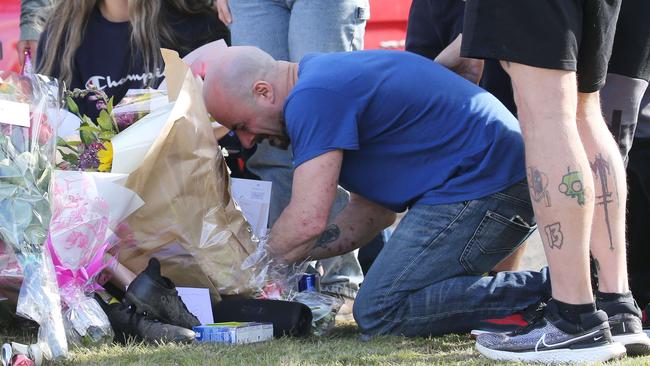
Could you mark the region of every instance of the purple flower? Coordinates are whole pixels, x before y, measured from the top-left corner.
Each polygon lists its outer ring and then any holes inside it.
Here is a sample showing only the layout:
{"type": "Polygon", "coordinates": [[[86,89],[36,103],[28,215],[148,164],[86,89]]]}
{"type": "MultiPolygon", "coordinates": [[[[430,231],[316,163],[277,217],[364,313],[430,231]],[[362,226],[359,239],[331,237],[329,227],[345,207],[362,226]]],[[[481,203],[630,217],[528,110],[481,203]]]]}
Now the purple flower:
{"type": "Polygon", "coordinates": [[[105,101],[101,99],[98,99],[96,102],[96,107],[98,111],[102,110],[107,108],[107,105],[105,101]]]}
{"type": "Polygon", "coordinates": [[[101,143],[95,142],[84,146],[84,150],[79,157],[79,168],[82,170],[97,170],[99,166],[98,151],[101,149],[105,149],[101,143]]]}
{"type": "Polygon", "coordinates": [[[135,122],[138,118],[138,113],[136,112],[126,112],[122,113],[118,113],[114,114],[114,117],[116,121],[116,123],[118,127],[118,131],[120,132],[124,130],[135,122]]]}

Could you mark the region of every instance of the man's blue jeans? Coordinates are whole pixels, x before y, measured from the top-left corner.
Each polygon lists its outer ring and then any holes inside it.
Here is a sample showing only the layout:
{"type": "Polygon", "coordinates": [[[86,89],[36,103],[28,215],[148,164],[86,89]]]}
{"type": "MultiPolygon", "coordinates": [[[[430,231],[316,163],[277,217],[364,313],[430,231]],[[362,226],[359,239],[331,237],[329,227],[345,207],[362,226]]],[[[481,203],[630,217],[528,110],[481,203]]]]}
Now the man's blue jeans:
{"type": "Polygon", "coordinates": [[[536,226],[527,186],[524,180],[503,191],[481,199],[451,204],[437,205],[417,204],[410,208],[368,272],[354,304],[354,316],[362,332],[368,335],[397,334],[408,336],[423,336],[470,331],[480,320],[508,315],[520,310],[550,294],[550,283],[546,269],[540,272],[502,272],[494,276],[483,276],[512,252],[535,230],[536,226]]]}
{"type": "MultiPolygon", "coordinates": [[[[259,47],[277,60],[297,62],[308,52],[327,52],[350,51],[362,49],[366,21],[369,15],[369,0],[338,0],[332,1],[310,0],[229,0],[233,22],[230,27],[233,46],[248,45],[259,47]]],[[[256,151],[247,162],[248,169],[262,179],[273,182],[270,210],[269,225],[273,224],[290,200],[293,175],[292,156],[290,152],[272,147],[266,141],[257,145],[256,151]]],[[[322,290],[354,298],[363,278],[362,271],[355,252],[319,261],[325,271],[321,282],[322,290]]],[[[332,218],[347,204],[349,196],[340,186],[332,210],[332,218]]]]}

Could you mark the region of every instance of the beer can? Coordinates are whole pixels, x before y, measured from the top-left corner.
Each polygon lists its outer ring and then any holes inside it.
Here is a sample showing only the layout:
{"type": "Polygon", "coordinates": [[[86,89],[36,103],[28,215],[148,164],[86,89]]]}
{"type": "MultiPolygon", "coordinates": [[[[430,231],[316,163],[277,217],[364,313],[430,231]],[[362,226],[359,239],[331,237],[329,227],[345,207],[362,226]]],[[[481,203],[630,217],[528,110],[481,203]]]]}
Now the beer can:
{"type": "Polygon", "coordinates": [[[298,289],[300,293],[305,291],[312,292],[318,292],[320,289],[320,283],[318,274],[304,274],[300,279],[298,283],[298,289]]]}

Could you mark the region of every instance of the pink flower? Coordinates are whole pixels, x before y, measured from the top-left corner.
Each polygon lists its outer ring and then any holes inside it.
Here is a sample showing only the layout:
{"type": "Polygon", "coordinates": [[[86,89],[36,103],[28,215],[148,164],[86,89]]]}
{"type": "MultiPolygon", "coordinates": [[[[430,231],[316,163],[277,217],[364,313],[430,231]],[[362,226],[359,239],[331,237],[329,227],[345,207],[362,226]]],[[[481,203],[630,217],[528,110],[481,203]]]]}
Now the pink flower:
{"type": "Polygon", "coordinates": [[[66,244],[66,249],[69,249],[75,247],[79,248],[84,249],[88,246],[89,240],[88,236],[85,234],[81,232],[75,231],[68,236],[66,240],[67,246],[66,244]]]}

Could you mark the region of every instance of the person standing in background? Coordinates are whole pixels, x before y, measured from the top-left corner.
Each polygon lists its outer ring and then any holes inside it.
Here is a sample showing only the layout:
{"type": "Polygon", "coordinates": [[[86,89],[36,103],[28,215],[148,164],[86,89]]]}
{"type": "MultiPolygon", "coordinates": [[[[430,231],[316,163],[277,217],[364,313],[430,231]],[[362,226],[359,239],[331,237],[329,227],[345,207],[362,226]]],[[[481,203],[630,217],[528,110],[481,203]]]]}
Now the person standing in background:
{"type": "Polygon", "coordinates": [[[49,13],[49,7],[53,5],[53,0],[21,0],[20,29],[20,39],[17,45],[17,51],[20,65],[24,65],[24,58],[26,49],[30,49],[32,53],[32,57],[36,57],[37,46],[41,31],[49,13]]]}
{"type": "Polygon", "coordinates": [[[498,60],[511,78],[526,150],[526,168],[536,217],[538,221],[551,274],[552,296],[542,316],[523,329],[508,334],[488,333],[477,336],[477,349],[487,357],[500,360],[519,360],[531,362],[586,362],[605,361],[629,353],[648,353],[650,341],[641,330],[641,312],[632,299],[628,286],[625,237],[625,211],[627,192],[623,160],[602,116],[599,91],[604,86],[621,2],[616,0],[597,0],[580,2],[550,1],[468,0],[466,5],[461,56],[498,60]],[[592,291],[590,272],[590,252],[595,261],[599,279],[597,291],[592,291]]]}

